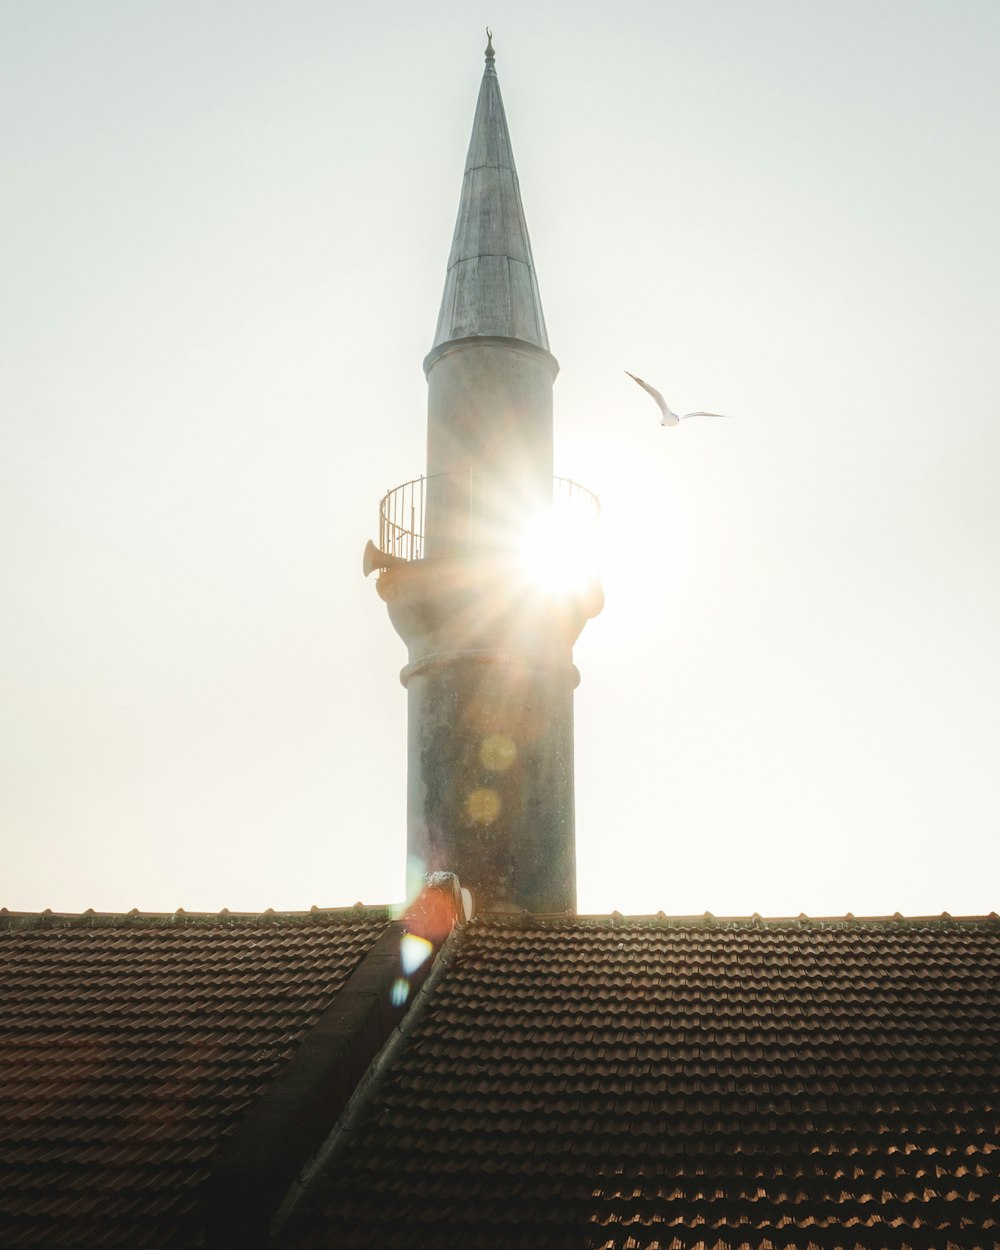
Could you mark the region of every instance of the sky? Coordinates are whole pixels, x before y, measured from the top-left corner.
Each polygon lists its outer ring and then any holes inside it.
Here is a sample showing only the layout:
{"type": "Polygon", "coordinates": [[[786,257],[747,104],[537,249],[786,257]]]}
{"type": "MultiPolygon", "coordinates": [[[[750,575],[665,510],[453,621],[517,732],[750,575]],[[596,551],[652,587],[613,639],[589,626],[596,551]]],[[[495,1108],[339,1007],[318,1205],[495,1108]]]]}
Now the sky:
{"type": "Polygon", "coordinates": [[[594,3],[402,3],[5,0],[0,6],[0,423],[0,904],[19,911],[299,909],[401,900],[405,868],[405,651],[360,563],[384,491],[424,471],[426,389],[421,363],[433,339],[489,23],[552,348],[562,367],[555,389],[556,470],[601,496],[604,608],[575,646],[577,847],[580,912],[750,915],[983,914],[1000,907],[1000,387],[1000,160],[1000,7],[991,0],[755,0],[594,3]],[[665,429],[626,369],[659,386],[673,407],[733,414],[665,429]]]}

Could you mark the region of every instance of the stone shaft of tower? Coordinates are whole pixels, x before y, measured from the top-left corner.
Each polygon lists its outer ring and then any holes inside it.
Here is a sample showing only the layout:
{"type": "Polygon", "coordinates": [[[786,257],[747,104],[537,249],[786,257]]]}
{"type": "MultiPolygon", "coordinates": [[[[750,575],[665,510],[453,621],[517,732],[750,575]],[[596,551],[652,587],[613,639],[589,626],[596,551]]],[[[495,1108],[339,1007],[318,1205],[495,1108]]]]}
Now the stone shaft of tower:
{"type": "Polygon", "coordinates": [[[475,891],[480,908],[559,912],[576,908],[572,693],[580,678],[572,660],[572,647],[587,618],[604,603],[596,578],[584,588],[555,595],[528,580],[520,557],[524,533],[537,516],[551,511],[553,499],[552,387],[559,367],[550,351],[496,70],[489,40],[434,345],[424,363],[428,383],[427,472],[423,481],[420,559],[392,561],[379,577],[378,590],[410,655],[401,677],[408,693],[408,889],[429,871],[451,871],[475,891]]]}

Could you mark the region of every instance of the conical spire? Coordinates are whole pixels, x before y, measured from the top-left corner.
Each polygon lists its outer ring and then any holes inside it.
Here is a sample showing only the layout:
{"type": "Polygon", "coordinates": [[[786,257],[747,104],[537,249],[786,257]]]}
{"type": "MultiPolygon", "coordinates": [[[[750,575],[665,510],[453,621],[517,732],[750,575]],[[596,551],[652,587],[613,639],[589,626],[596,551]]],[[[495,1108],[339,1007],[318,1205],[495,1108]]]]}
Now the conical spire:
{"type": "Polygon", "coordinates": [[[517,339],[548,350],[547,336],[511,145],[494,60],[492,36],[490,36],[467,159],[458,214],[434,345],[472,336],[498,336],[517,339]]]}

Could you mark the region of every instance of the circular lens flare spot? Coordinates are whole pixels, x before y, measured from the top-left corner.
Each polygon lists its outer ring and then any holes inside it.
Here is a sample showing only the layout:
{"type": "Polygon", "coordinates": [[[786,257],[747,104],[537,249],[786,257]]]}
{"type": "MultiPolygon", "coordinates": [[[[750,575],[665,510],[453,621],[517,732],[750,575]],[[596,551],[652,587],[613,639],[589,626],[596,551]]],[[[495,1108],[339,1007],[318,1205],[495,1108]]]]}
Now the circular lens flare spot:
{"type": "Polygon", "coordinates": [[[496,772],[506,772],[515,761],[518,753],[516,744],[510,737],[504,734],[496,734],[488,737],[482,742],[479,752],[480,761],[488,770],[496,772]]]}
{"type": "Polygon", "coordinates": [[[401,940],[401,966],[407,977],[412,976],[430,956],[433,950],[431,942],[415,934],[405,934],[401,940]]]}
{"type": "Polygon", "coordinates": [[[466,796],[465,809],[466,818],[472,823],[478,825],[486,825],[494,822],[500,814],[502,804],[499,794],[490,787],[479,787],[474,789],[466,796]]]}

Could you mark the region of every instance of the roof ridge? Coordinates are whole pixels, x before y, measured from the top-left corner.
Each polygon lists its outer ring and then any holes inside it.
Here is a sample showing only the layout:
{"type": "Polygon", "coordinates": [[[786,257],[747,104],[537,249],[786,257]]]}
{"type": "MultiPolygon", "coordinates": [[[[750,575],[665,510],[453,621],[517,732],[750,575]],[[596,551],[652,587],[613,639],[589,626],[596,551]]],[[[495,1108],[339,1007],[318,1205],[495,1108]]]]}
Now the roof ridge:
{"type": "Polygon", "coordinates": [[[454,927],[441,944],[409,1008],[401,1018],[358,1082],[326,1138],[289,1187],[272,1221],[271,1234],[276,1238],[307,1213],[314,1196],[314,1185],[326,1174],[349,1141],[358,1120],[378,1091],[384,1073],[389,1071],[396,1056],[408,1043],[412,1033],[432,1002],[437,984],[447,975],[473,922],[457,918],[454,927]]]}
{"type": "Polygon", "coordinates": [[[810,916],[802,912],[797,916],[763,917],[758,912],[750,916],[717,916],[709,912],[698,915],[668,915],[662,911],[654,914],[625,915],[619,912],[574,915],[560,914],[536,914],[520,912],[478,912],[471,923],[486,926],[514,928],[523,927],[552,928],[611,928],[623,926],[657,927],[754,928],[862,927],[963,926],[1000,926],[1000,915],[993,911],[985,915],[968,915],[954,916],[947,912],[931,915],[905,916],[898,912],[891,915],[856,916],[852,912],[841,916],[810,916]]]}
{"type": "Polygon", "coordinates": [[[300,1040],[294,1054],[263,1093],[250,1103],[214,1163],[208,1219],[210,1243],[229,1246],[258,1244],[255,1237],[274,1215],[299,1173],[322,1148],[347,1105],[416,1003],[459,917],[460,899],[454,877],[442,874],[440,880],[428,883],[414,902],[366,952],[324,1012],[300,1040]],[[422,949],[414,954],[411,939],[422,949]]]}
{"type": "MultiPolygon", "coordinates": [[[[594,928],[622,926],[663,927],[801,928],[813,926],[902,926],[923,925],[994,926],[1000,924],[1000,916],[995,910],[985,915],[952,915],[946,911],[935,915],[874,915],[810,916],[803,912],[796,916],[725,916],[708,912],[698,915],[669,915],[663,912],[627,915],[619,912],[582,914],[511,912],[479,912],[471,923],[501,927],[594,928]]],[[[40,912],[19,912],[0,907],[0,929],[93,928],[113,928],[133,925],[166,926],[223,923],[233,925],[303,923],[368,916],[376,918],[398,919],[404,910],[399,904],[358,904],[336,908],[313,907],[299,911],[245,911],[191,912],[179,907],[175,912],[145,912],[135,908],[128,912],[98,912],[92,909],[79,913],[61,913],[46,909],[40,912]]]]}
{"type": "Polygon", "coordinates": [[[134,926],[200,925],[221,923],[233,926],[257,924],[309,923],[332,919],[348,919],[363,916],[391,919],[397,918],[402,909],[391,904],[368,905],[358,903],[350,907],[332,908],[313,907],[300,911],[279,911],[269,908],[263,911],[234,912],[224,908],[217,912],[190,912],[180,908],[173,912],[144,912],[134,908],[128,912],[97,912],[92,909],[79,913],[57,913],[49,909],[39,912],[19,912],[0,907],[0,929],[99,928],[112,928],[134,926]]]}

